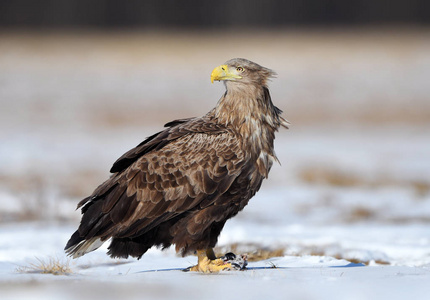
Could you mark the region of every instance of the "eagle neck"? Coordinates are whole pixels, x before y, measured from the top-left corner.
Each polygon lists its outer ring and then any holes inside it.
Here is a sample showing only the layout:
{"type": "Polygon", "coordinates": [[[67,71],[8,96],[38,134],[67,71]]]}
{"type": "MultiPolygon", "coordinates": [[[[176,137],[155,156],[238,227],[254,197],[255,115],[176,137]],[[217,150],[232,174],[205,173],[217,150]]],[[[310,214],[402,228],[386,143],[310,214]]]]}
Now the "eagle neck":
{"type": "Polygon", "coordinates": [[[255,160],[263,157],[266,162],[265,165],[267,170],[266,175],[270,168],[272,159],[276,159],[273,148],[275,133],[280,126],[279,115],[270,98],[270,94],[266,86],[234,85],[233,89],[231,84],[227,85],[227,90],[219,101],[217,106],[214,111],[215,117],[218,122],[230,128],[240,136],[243,143],[244,150],[255,160]]]}

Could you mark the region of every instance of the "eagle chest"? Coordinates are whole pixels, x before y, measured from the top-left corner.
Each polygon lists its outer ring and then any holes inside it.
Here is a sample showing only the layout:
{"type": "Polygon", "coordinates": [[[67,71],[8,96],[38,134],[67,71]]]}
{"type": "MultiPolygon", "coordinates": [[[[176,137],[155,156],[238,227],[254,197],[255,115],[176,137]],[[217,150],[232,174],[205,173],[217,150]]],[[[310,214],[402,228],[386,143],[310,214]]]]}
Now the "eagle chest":
{"type": "MultiPolygon", "coordinates": [[[[240,133],[243,137],[243,148],[245,153],[249,156],[251,161],[253,161],[256,173],[266,179],[276,157],[273,155],[273,130],[263,124],[259,121],[250,117],[240,130],[240,133]]],[[[252,172],[248,175],[251,183],[257,175],[252,172]]]]}
{"type": "Polygon", "coordinates": [[[250,198],[251,198],[257,193],[261,186],[262,182],[267,176],[270,169],[273,161],[272,156],[264,151],[261,151],[260,155],[255,159],[249,159],[243,168],[242,172],[232,186],[230,192],[231,197],[230,201],[234,202],[237,207],[238,211],[242,210],[247,204],[250,198]]]}

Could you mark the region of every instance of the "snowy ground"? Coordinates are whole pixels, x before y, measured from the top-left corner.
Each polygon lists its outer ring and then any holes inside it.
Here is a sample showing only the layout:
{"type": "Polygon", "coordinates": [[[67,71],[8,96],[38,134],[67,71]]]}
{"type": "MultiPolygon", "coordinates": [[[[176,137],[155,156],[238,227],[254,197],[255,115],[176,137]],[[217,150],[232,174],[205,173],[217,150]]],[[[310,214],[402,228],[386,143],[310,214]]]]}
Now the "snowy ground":
{"type": "Polygon", "coordinates": [[[430,294],[430,101],[430,41],[426,32],[400,33],[399,37],[389,32],[321,33],[278,33],[270,35],[260,34],[254,39],[235,40],[234,35],[201,37],[206,42],[198,51],[192,47],[199,40],[197,35],[162,35],[66,36],[0,35],[0,141],[0,299],[119,298],[194,299],[290,299],[428,299],[430,294]],[[206,275],[180,272],[197,261],[195,257],[178,258],[172,249],[162,252],[153,248],[140,260],[111,260],[105,254],[106,246],[77,260],[67,260],[62,249],[79,222],[79,212],[74,211],[76,203],[91,192],[106,176],[113,161],[171,119],[203,114],[214,104],[222,91],[222,85],[210,85],[208,76],[212,68],[233,56],[250,57],[275,69],[279,74],[272,84],[272,99],[293,123],[291,130],[278,132],[275,149],[283,166],[274,165],[268,180],[242,213],[228,222],[219,240],[220,251],[227,251],[233,246],[240,252],[254,253],[261,250],[277,250],[280,256],[250,263],[248,271],[206,275]],[[42,274],[30,268],[55,259],[70,267],[69,275],[42,274]],[[226,53],[221,46],[231,44],[233,53],[226,53]],[[271,56],[264,55],[267,42],[271,45],[271,56]]]}
{"type": "MultiPolygon", "coordinates": [[[[354,248],[368,256],[378,259],[382,256],[392,255],[395,259],[403,255],[403,262],[395,265],[374,265],[366,266],[327,256],[292,256],[288,255],[250,264],[247,271],[226,272],[216,275],[206,275],[191,273],[184,273],[180,269],[188,267],[196,261],[194,257],[179,258],[170,250],[163,253],[157,250],[150,250],[141,261],[121,261],[108,259],[102,251],[97,251],[78,260],[70,262],[72,273],[63,276],[37,273],[22,273],[18,271],[20,266],[28,266],[32,263],[38,264],[35,256],[46,260],[50,257],[56,257],[67,262],[60,250],[73,228],[69,226],[51,226],[27,224],[8,226],[2,226],[0,235],[1,241],[0,286],[2,293],[2,299],[26,299],[30,298],[51,299],[65,299],[116,298],[139,299],[143,298],[156,299],[231,299],[243,298],[252,299],[386,299],[405,299],[409,297],[416,299],[427,299],[429,294],[430,266],[422,263],[428,260],[428,240],[424,244],[419,238],[408,236],[406,228],[395,234],[396,228],[386,228],[367,234],[375,230],[375,226],[366,226],[360,229],[348,227],[342,230],[330,228],[323,226],[314,232],[311,227],[306,229],[282,228],[277,234],[284,240],[290,240],[291,244],[318,242],[330,238],[334,241],[342,240],[340,244],[354,248]],[[346,239],[350,235],[361,235],[361,237],[346,239]],[[387,232],[390,236],[379,240],[387,232]],[[400,240],[393,239],[394,234],[400,240]],[[423,251],[427,246],[427,254],[423,251]],[[407,260],[407,256],[415,258],[407,260]],[[414,245],[421,249],[414,249],[414,245]]],[[[225,231],[226,235],[236,235],[238,222],[225,231]]],[[[423,228],[413,226],[408,228],[412,232],[417,229],[422,233],[423,228]]],[[[270,234],[278,230],[271,227],[270,234]]],[[[263,228],[259,231],[263,233],[267,230],[263,228]]]]}

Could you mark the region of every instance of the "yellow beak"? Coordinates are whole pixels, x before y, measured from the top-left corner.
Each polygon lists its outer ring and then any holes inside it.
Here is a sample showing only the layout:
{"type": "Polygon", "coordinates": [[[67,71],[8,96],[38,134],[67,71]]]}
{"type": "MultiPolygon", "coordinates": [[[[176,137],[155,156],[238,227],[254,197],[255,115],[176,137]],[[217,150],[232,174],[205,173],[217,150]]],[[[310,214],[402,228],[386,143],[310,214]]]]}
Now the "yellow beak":
{"type": "Polygon", "coordinates": [[[222,65],[217,67],[212,71],[211,76],[211,82],[225,80],[233,80],[243,78],[237,74],[235,68],[234,71],[231,71],[227,65],[222,65]]]}

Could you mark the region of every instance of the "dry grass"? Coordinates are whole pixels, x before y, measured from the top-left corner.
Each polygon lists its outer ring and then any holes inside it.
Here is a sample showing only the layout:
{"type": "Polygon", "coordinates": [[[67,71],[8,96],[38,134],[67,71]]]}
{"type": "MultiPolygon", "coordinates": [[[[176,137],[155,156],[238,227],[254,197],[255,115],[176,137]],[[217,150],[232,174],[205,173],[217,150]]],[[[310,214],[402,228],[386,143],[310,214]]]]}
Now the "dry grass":
{"type": "Polygon", "coordinates": [[[388,176],[382,176],[378,178],[370,178],[363,176],[359,176],[355,174],[346,172],[345,171],[322,167],[314,168],[316,167],[308,167],[301,170],[298,175],[299,178],[306,183],[311,184],[317,184],[341,187],[371,187],[373,188],[391,186],[400,186],[413,188],[417,197],[423,197],[430,193],[430,182],[423,180],[420,181],[395,179],[388,176]]]}
{"type": "Polygon", "coordinates": [[[334,186],[349,187],[361,185],[365,184],[364,180],[354,175],[349,173],[345,173],[341,171],[331,169],[319,168],[305,168],[300,171],[298,175],[300,179],[307,183],[312,184],[321,184],[334,186]]]}
{"type": "Polygon", "coordinates": [[[243,244],[236,243],[221,247],[216,247],[214,250],[218,258],[228,252],[238,253],[242,254],[243,253],[247,253],[248,261],[253,262],[264,260],[274,257],[280,257],[284,256],[284,248],[282,247],[272,248],[262,247],[258,245],[254,244],[243,244]]]}
{"type": "MultiPolygon", "coordinates": [[[[337,259],[343,259],[348,261],[352,263],[359,264],[369,265],[371,262],[380,265],[390,265],[390,262],[381,259],[379,260],[370,261],[368,260],[362,260],[357,258],[347,257],[339,253],[336,254],[331,256],[337,259]]],[[[316,256],[326,255],[324,254],[310,254],[313,255],[318,255],[316,256]]]]}
{"type": "Polygon", "coordinates": [[[46,202],[46,195],[47,187],[46,178],[42,175],[27,174],[22,176],[17,176],[11,175],[12,176],[0,175],[0,188],[3,188],[9,191],[20,199],[20,209],[16,211],[0,211],[0,222],[20,221],[33,221],[42,219],[48,205],[46,202]]]}
{"type": "Polygon", "coordinates": [[[356,222],[364,220],[369,220],[377,217],[377,212],[371,210],[371,209],[364,207],[354,207],[353,209],[346,214],[345,213],[344,219],[347,223],[354,222],[356,222]]]}
{"type": "Polygon", "coordinates": [[[102,182],[108,178],[109,174],[103,170],[101,171],[90,169],[82,169],[62,178],[62,180],[58,184],[62,197],[74,199],[75,198],[79,200],[87,196],[102,182]]]}
{"type": "Polygon", "coordinates": [[[37,263],[30,263],[29,266],[21,266],[16,269],[17,272],[22,273],[34,273],[41,274],[64,275],[68,275],[73,272],[69,266],[69,259],[65,263],[57,258],[51,258],[47,261],[37,258],[36,257],[37,263]]]}
{"type": "Polygon", "coordinates": [[[80,198],[88,195],[103,180],[107,179],[108,173],[103,171],[91,169],[82,169],[69,174],[60,175],[52,174],[47,174],[43,172],[19,175],[11,174],[10,175],[0,174],[0,186],[15,194],[21,195],[30,194],[38,196],[43,195],[50,187],[53,183],[60,189],[61,195],[70,198],[80,198]]]}
{"type": "Polygon", "coordinates": [[[352,263],[358,264],[360,263],[365,265],[369,265],[370,263],[374,263],[382,265],[389,265],[390,262],[380,259],[370,261],[370,260],[356,258],[348,255],[347,252],[339,250],[337,251],[333,249],[336,248],[336,245],[329,245],[325,246],[309,246],[303,247],[297,252],[292,253],[288,253],[288,255],[297,256],[309,255],[314,256],[328,256],[333,257],[337,259],[341,259],[346,260],[352,263]]]}
{"type": "Polygon", "coordinates": [[[41,173],[26,174],[19,176],[14,174],[8,175],[0,175],[0,190],[5,190],[18,199],[10,209],[0,210],[0,223],[13,222],[44,221],[51,221],[68,222],[74,217],[73,210],[76,206],[79,200],[90,194],[98,184],[107,178],[107,173],[90,169],[84,169],[71,174],[59,175],[48,175],[41,173]],[[61,208],[65,202],[71,207],[70,214],[61,213],[61,208]]]}
{"type": "MultiPolygon", "coordinates": [[[[245,244],[236,243],[224,246],[214,248],[217,258],[228,252],[232,252],[238,254],[247,254],[249,262],[255,262],[269,259],[275,257],[282,257],[286,255],[291,256],[304,256],[308,255],[313,256],[329,256],[338,259],[343,259],[352,263],[368,265],[371,263],[375,263],[381,265],[389,265],[391,262],[381,259],[373,261],[359,259],[355,257],[349,256],[347,251],[336,250],[337,246],[336,245],[316,246],[301,246],[293,252],[288,250],[288,246],[278,246],[273,248],[263,247],[261,245],[253,244],[245,244]]],[[[277,267],[273,264],[273,268],[277,267]]]]}

